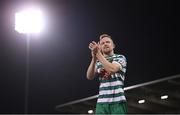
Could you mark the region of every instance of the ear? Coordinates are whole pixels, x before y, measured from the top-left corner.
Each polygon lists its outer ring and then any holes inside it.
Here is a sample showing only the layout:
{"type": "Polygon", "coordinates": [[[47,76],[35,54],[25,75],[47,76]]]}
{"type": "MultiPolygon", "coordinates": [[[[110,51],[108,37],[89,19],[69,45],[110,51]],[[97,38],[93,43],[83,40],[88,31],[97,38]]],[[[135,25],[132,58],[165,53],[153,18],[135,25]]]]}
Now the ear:
{"type": "Polygon", "coordinates": [[[113,48],[117,47],[116,46],[113,42],[113,48]]]}

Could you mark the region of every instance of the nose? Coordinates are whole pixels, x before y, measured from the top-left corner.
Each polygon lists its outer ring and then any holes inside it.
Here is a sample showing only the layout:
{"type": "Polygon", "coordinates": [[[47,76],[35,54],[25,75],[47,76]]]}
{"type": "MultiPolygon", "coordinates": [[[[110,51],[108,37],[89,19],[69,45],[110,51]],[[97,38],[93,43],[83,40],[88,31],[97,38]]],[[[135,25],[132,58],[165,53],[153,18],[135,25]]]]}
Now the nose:
{"type": "Polygon", "coordinates": [[[109,43],[105,42],[104,45],[107,45],[109,43]]]}

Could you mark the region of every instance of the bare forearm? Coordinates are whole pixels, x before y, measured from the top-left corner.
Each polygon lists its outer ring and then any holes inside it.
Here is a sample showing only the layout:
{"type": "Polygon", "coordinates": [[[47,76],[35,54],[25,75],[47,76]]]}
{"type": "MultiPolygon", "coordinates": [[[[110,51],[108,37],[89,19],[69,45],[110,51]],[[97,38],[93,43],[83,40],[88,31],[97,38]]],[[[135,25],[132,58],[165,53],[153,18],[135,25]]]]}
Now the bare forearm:
{"type": "Polygon", "coordinates": [[[106,59],[99,51],[96,55],[97,59],[101,62],[105,70],[111,73],[114,73],[118,71],[119,67],[116,65],[112,63],[111,63],[107,60],[106,59]]]}
{"type": "Polygon", "coordinates": [[[96,59],[92,58],[92,59],[87,71],[87,79],[92,80],[94,78],[95,72],[95,67],[96,59]]]}

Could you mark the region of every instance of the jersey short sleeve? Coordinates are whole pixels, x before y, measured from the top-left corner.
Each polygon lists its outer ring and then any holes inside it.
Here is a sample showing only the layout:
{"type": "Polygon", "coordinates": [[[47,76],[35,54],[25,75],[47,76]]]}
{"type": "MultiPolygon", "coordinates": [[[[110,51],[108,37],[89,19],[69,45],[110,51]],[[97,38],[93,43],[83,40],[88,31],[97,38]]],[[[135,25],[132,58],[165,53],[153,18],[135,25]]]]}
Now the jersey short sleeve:
{"type": "Polygon", "coordinates": [[[124,68],[127,66],[127,62],[125,56],[121,55],[116,55],[118,56],[114,57],[112,63],[116,63],[121,65],[119,66],[123,66],[121,67],[124,68]]]}

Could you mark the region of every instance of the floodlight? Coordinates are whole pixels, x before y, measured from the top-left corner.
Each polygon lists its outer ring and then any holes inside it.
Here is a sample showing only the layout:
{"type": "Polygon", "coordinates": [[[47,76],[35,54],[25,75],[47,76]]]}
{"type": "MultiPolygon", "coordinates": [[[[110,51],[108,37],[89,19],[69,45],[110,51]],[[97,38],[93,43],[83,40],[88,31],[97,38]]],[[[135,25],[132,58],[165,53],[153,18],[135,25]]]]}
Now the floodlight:
{"type": "Polygon", "coordinates": [[[38,9],[29,9],[24,11],[18,12],[15,14],[15,30],[20,33],[38,33],[42,31],[43,27],[43,22],[44,24],[42,12],[38,9]]]}
{"type": "Polygon", "coordinates": [[[26,34],[27,35],[26,38],[26,42],[27,40],[26,45],[27,45],[26,50],[26,72],[25,95],[25,113],[28,113],[28,100],[29,90],[28,92],[29,88],[29,71],[30,55],[29,57],[30,53],[30,34],[35,33],[40,33],[42,30],[44,25],[43,16],[42,12],[38,9],[34,9],[30,8],[32,9],[29,8],[29,9],[19,12],[18,11],[15,15],[15,30],[20,33],[26,34]]]}

